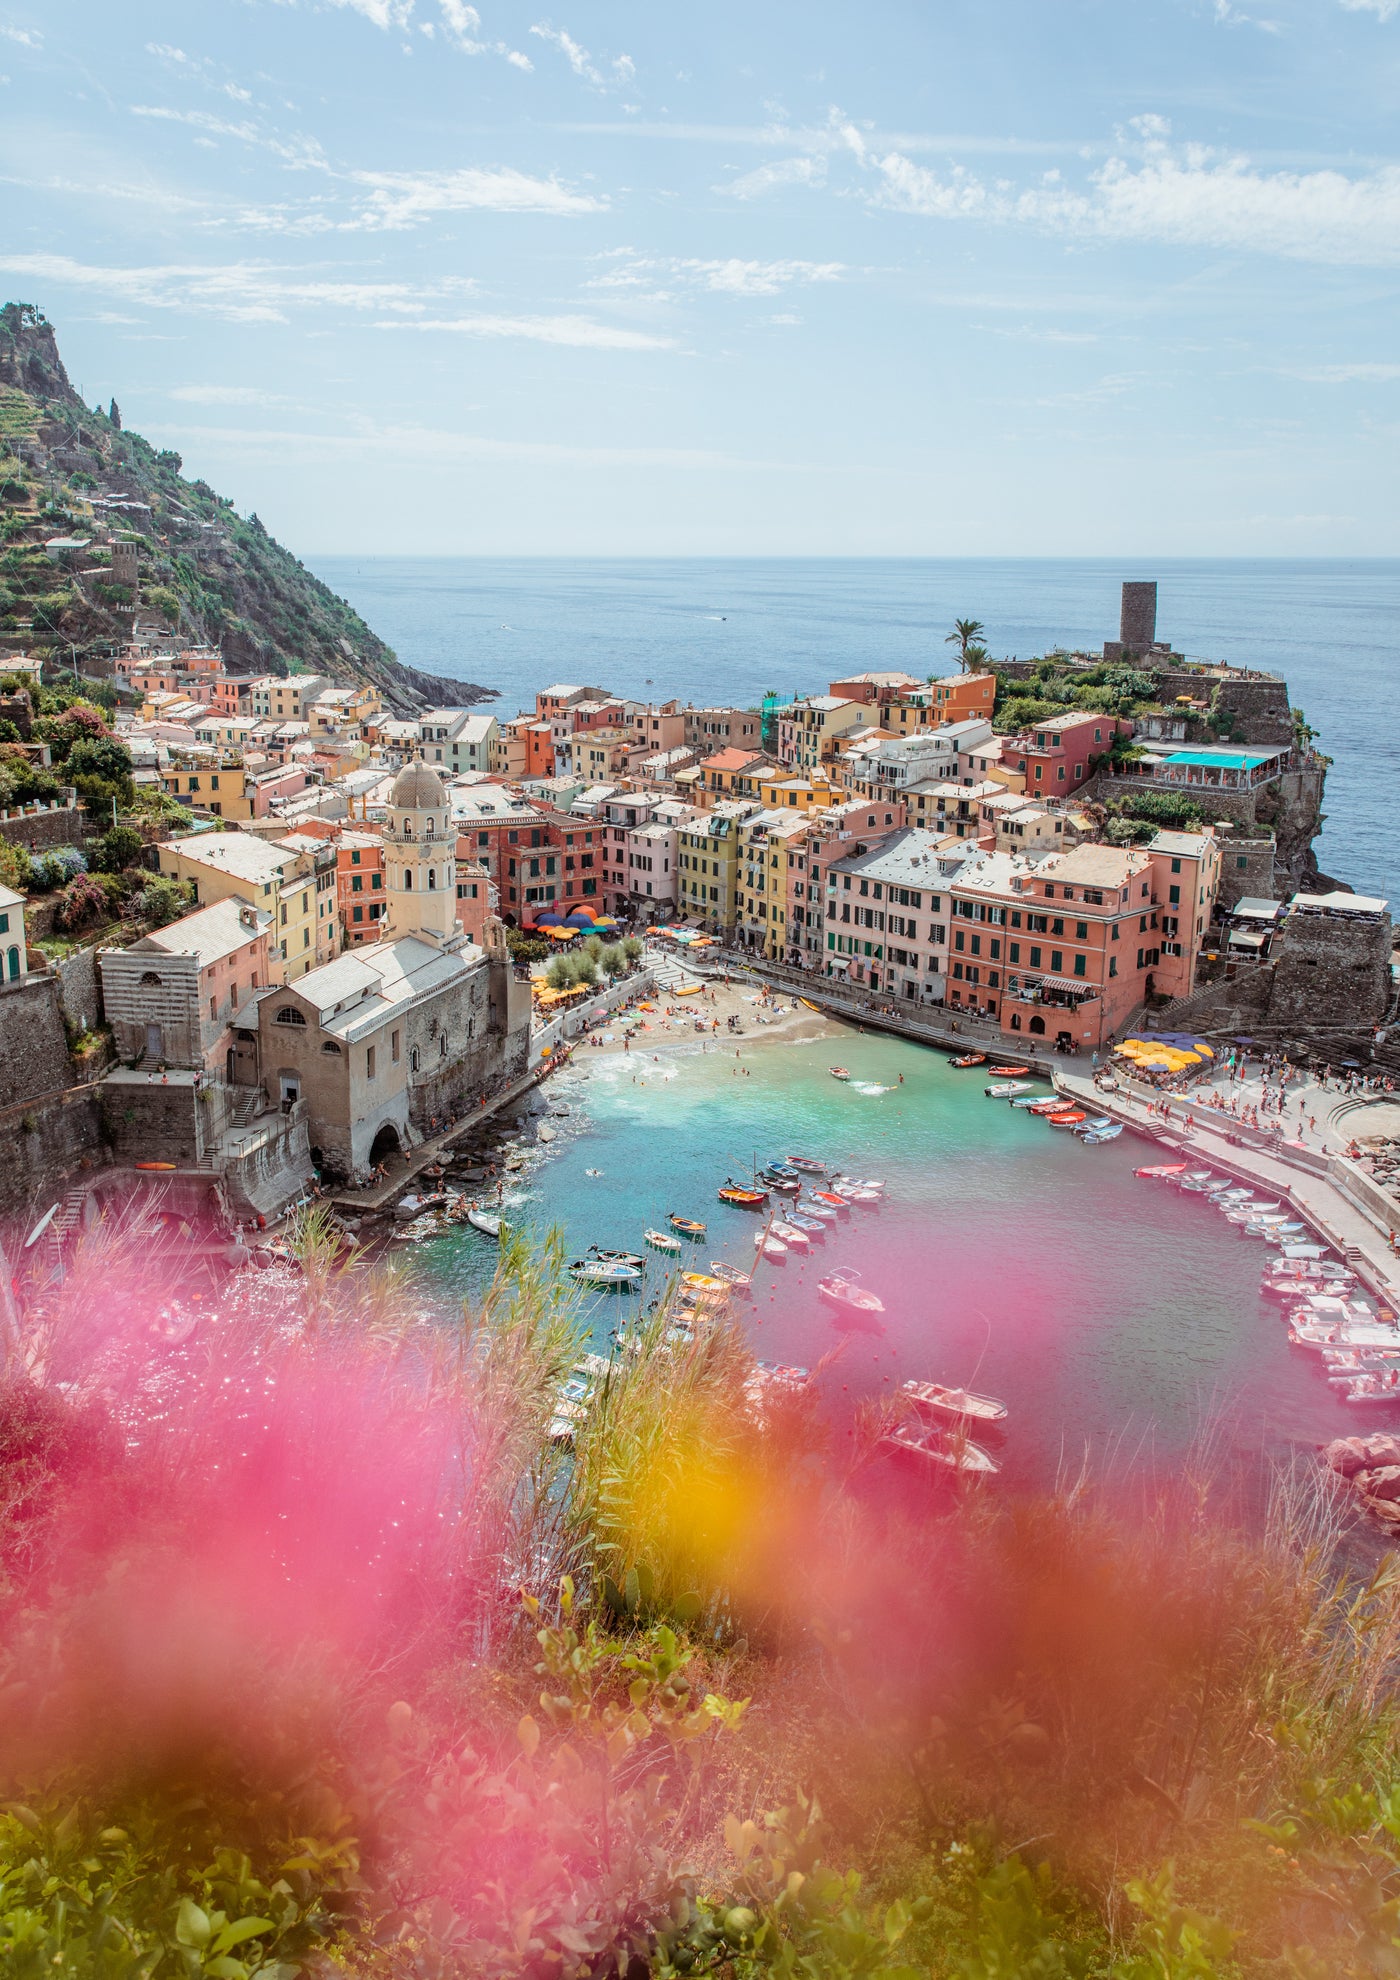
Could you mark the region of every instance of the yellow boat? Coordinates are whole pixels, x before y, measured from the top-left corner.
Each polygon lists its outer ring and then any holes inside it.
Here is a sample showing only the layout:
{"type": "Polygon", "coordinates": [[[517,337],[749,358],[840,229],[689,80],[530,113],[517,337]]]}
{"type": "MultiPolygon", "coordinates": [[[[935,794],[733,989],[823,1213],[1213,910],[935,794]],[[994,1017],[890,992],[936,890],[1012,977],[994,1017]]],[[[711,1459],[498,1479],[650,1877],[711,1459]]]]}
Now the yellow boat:
{"type": "Polygon", "coordinates": [[[821,1013],[821,1007],[807,998],[801,998],[797,1000],[807,1009],[817,1013],[821,1013]]]}
{"type": "Polygon", "coordinates": [[[688,1291],[708,1297],[728,1296],[731,1290],[730,1285],[723,1279],[703,1273],[693,1272],[681,1273],[681,1283],[688,1291]]]}

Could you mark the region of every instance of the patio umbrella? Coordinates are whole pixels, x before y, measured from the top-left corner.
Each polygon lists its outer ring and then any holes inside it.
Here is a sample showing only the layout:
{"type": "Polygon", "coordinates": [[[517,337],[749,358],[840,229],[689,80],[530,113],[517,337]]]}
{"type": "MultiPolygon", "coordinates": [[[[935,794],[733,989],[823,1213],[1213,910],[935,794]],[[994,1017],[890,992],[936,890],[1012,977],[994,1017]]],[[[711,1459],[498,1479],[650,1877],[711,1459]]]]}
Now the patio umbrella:
{"type": "Polygon", "coordinates": [[[548,936],[552,939],[566,941],[571,940],[577,931],[565,926],[554,926],[547,929],[548,936]]]}
{"type": "Polygon", "coordinates": [[[555,910],[549,910],[536,917],[535,928],[547,928],[559,925],[564,918],[555,910]]]}
{"type": "Polygon", "coordinates": [[[581,909],[575,909],[566,918],[565,925],[574,929],[591,929],[594,924],[592,913],[581,909]]]}

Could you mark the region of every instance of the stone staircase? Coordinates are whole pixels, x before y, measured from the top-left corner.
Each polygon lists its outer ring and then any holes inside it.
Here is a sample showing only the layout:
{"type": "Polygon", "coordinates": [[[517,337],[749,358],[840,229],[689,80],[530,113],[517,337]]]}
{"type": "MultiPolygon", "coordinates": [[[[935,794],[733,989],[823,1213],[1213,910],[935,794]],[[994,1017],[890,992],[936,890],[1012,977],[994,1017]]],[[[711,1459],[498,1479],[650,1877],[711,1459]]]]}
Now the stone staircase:
{"type": "Polygon", "coordinates": [[[685,967],[678,959],[666,952],[648,947],[645,960],[645,966],[654,978],[659,989],[676,990],[684,986],[694,984],[697,979],[696,972],[685,967]]]}

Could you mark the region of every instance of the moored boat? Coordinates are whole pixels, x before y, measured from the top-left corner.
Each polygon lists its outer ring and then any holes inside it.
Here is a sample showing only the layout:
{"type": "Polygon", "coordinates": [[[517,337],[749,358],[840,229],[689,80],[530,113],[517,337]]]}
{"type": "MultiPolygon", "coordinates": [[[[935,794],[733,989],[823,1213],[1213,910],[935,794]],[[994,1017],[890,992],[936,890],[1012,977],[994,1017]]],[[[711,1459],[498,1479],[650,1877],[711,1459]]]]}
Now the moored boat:
{"type": "Polygon", "coordinates": [[[768,1192],[764,1189],[748,1187],[728,1182],[717,1191],[718,1200],[733,1207],[758,1210],[762,1208],[768,1199],[768,1192]]]}
{"type": "Polygon", "coordinates": [[[908,1380],[901,1386],[918,1407],[940,1416],[993,1424],[1004,1422],[1008,1414],[1006,1405],[997,1399],[932,1382],[908,1380]]]}
{"type": "Polygon", "coordinates": [[[1053,1097],[1039,1100],[1032,1103],[1028,1110],[1032,1114],[1038,1116],[1047,1116],[1064,1110],[1070,1104],[1061,1094],[1053,1097]]]}
{"type": "Polygon", "coordinates": [[[750,1294],[752,1284],[751,1275],[734,1266],[722,1261],[710,1260],[710,1270],[713,1275],[725,1281],[733,1293],[743,1296],[750,1294]]]}
{"type": "Polygon", "coordinates": [[[867,1318],[875,1318],[885,1313],[884,1303],[876,1294],[860,1286],[851,1272],[847,1269],[832,1272],[818,1282],[818,1295],[839,1311],[867,1318]]]}
{"type": "Polygon", "coordinates": [[[811,1236],[825,1238],[827,1226],[824,1220],[793,1209],[782,1221],[811,1236]]]}
{"type": "Polygon", "coordinates": [[[788,1247],[783,1241],[767,1231],[762,1230],[755,1233],[754,1238],[755,1249],[762,1256],[776,1262],[785,1261],[788,1253],[788,1247]]]}
{"type": "Polygon", "coordinates": [[[849,1203],[846,1197],[832,1190],[820,1190],[810,1192],[811,1200],[823,1205],[838,1213],[849,1208],[849,1203]]]}
{"type": "Polygon", "coordinates": [[[801,1193],[802,1184],[800,1178],[766,1170],[759,1173],[759,1181],[768,1189],[782,1195],[794,1197],[801,1193]]]}
{"type": "Polygon", "coordinates": [[[1046,1121],[1051,1127],[1064,1129],[1075,1128],[1085,1121],[1086,1117],[1082,1111],[1077,1109],[1070,1110],[1045,1116],[1046,1121]]]}
{"type": "Polygon", "coordinates": [[[786,1167],[805,1174],[822,1175],[827,1174],[827,1165],[813,1158],[801,1156],[788,1156],[786,1167]]]}
{"type": "Polygon", "coordinates": [[[941,1428],[908,1422],[893,1425],[880,1439],[883,1445],[919,1458],[955,1473],[974,1476],[991,1476],[999,1473],[999,1466],[989,1454],[963,1437],[950,1434],[941,1428]]]}
{"type": "Polygon", "coordinates": [[[471,1227],[492,1240],[499,1242],[505,1231],[503,1219],[499,1213],[481,1209],[473,1205],[466,1210],[466,1220],[471,1227]]]}
{"type": "Polygon", "coordinates": [[[678,1255],[682,1249],[681,1241],[675,1236],[653,1229],[647,1229],[644,1234],[646,1244],[654,1250],[670,1255],[678,1255]]]}
{"type": "Polygon", "coordinates": [[[1183,1163],[1139,1167],[1133,1172],[1136,1177],[1150,1179],[1175,1180],[1185,1173],[1187,1166],[1183,1163]]]}
{"type": "Polygon", "coordinates": [[[724,1278],[698,1272],[686,1272],[681,1275],[681,1285],[689,1294],[710,1300],[728,1298],[732,1289],[724,1278]]]}
{"type": "Polygon", "coordinates": [[[986,1063],[988,1056],[984,1053],[971,1053],[952,1058],[950,1062],[953,1067],[963,1069],[975,1067],[986,1063]]]}
{"type": "Polygon", "coordinates": [[[1030,1082],[1012,1080],[989,1084],[984,1089],[984,1093],[987,1097],[1009,1100],[1033,1090],[1030,1082]]]}
{"type": "Polygon", "coordinates": [[[629,1291],[636,1289],[640,1282],[642,1272],[636,1266],[595,1256],[574,1260],[568,1267],[569,1275],[578,1283],[598,1290],[629,1291]]]}
{"type": "Polygon", "coordinates": [[[671,1226],[684,1237],[698,1241],[706,1235],[707,1225],[702,1221],[686,1217],[678,1213],[669,1213],[668,1220],[671,1226]]]}
{"type": "Polygon", "coordinates": [[[771,1234],[787,1246],[790,1250],[805,1251],[810,1248],[810,1239],[807,1233],[793,1224],[784,1221],[774,1223],[771,1227],[771,1234]]]}
{"type": "Polygon", "coordinates": [[[1086,1132],[1081,1135],[1084,1146],[1098,1146],[1116,1139],[1124,1132],[1123,1123],[1114,1122],[1107,1127],[1090,1132],[1086,1132]]]}
{"type": "Polygon", "coordinates": [[[1032,1074],[1032,1068],[1026,1064],[1006,1065],[995,1063],[990,1068],[999,1078],[1008,1079],[1019,1079],[1032,1074]]]}

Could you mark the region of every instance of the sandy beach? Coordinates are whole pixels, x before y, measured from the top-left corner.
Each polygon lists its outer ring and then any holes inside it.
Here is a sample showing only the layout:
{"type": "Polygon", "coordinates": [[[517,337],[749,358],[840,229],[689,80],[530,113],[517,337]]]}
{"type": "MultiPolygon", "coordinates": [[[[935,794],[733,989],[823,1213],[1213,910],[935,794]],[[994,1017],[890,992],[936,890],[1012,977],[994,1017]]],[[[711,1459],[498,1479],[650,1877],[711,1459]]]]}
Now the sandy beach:
{"type": "Polygon", "coordinates": [[[837,1037],[847,1027],[818,1010],[812,1010],[785,992],[774,993],[750,981],[727,983],[717,979],[685,997],[662,991],[640,1000],[576,1041],[576,1053],[584,1062],[596,1054],[613,1053],[644,1061],[704,1051],[740,1060],[756,1043],[805,1042],[825,1036],[837,1037]],[[730,1019],[737,1021],[738,1031],[730,1029],[730,1019]]]}

